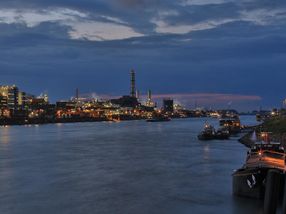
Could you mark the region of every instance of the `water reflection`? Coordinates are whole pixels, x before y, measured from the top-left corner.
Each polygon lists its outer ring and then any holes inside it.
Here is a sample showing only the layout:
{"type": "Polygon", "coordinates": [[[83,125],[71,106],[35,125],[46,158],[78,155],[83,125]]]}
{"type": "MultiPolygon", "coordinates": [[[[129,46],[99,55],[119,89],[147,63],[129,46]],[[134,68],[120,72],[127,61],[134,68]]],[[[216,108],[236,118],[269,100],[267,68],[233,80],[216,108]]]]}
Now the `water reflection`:
{"type": "Polygon", "coordinates": [[[12,127],[8,126],[3,126],[5,127],[0,127],[1,131],[0,137],[1,141],[1,143],[5,144],[9,144],[10,142],[10,128],[12,127]]]}
{"type": "Polygon", "coordinates": [[[204,160],[209,160],[210,156],[209,157],[210,153],[210,148],[209,144],[206,144],[203,149],[203,156],[204,160]]]}

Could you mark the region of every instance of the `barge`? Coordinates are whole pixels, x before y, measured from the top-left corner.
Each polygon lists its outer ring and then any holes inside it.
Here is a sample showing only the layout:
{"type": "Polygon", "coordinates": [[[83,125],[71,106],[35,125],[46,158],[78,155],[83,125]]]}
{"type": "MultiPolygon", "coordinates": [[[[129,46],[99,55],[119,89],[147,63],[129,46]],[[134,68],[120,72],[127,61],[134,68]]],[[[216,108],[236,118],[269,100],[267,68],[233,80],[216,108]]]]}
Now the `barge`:
{"type": "Polygon", "coordinates": [[[260,133],[263,141],[255,143],[249,151],[248,150],[246,161],[242,168],[235,171],[232,176],[233,178],[233,195],[241,197],[244,197],[256,199],[264,199],[264,213],[275,213],[279,201],[283,200],[283,210],[282,214],[286,212],[285,176],[286,168],[285,162],[286,158],[285,151],[284,147],[279,143],[274,142],[270,142],[269,133],[260,133]]]}

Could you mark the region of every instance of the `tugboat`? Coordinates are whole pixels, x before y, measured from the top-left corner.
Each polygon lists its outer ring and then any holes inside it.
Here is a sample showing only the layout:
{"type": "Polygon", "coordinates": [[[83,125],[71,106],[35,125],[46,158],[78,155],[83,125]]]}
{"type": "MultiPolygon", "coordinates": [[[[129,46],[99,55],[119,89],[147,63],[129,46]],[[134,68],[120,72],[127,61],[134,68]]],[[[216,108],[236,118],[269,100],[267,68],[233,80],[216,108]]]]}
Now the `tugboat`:
{"type": "Polygon", "coordinates": [[[208,140],[212,140],[216,138],[216,132],[213,126],[212,126],[208,124],[206,124],[203,131],[198,135],[198,139],[203,141],[208,140]]]}
{"type": "Polygon", "coordinates": [[[229,139],[230,135],[230,133],[228,129],[224,128],[221,128],[217,130],[215,136],[215,138],[221,140],[225,140],[229,139]]]}
{"type": "Polygon", "coordinates": [[[225,128],[221,128],[216,131],[214,127],[208,124],[206,124],[203,131],[198,135],[198,139],[202,141],[211,140],[225,140],[229,139],[230,135],[230,132],[225,128]]]}
{"type": "MultiPolygon", "coordinates": [[[[261,135],[263,141],[255,143],[253,147],[248,151],[247,155],[246,162],[243,167],[235,171],[233,175],[233,194],[237,196],[244,197],[260,199],[267,198],[269,199],[270,196],[266,196],[266,193],[273,192],[275,188],[277,191],[276,196],[277,198],[283,188],[279,189],[279,185],[282,181],[282,175],[284,175],[286,170],[285,159],[286,157],[284,147],[279,143],[270,142],[269,133],[262,132],[261,135]]],[[[275,196],[271,196],[272,199],[275,196]]]]}

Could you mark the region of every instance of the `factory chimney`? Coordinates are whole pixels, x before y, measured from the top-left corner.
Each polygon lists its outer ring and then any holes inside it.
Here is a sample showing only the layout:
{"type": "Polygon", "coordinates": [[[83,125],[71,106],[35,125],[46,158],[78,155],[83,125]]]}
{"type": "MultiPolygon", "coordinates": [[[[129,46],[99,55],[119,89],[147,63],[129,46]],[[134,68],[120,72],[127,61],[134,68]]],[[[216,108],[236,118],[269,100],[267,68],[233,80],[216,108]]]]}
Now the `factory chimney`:
{"type": "Polygon", "coordinates": [[[76,88],[76,92],[75,97],[77,102],[79,99],[79,90],[80,89],[76,88]]]}
{"type": "Polygon", "coordinates": [[[132,97],[136,97],[136,91],[135,80],[136,82],[135,77],[135,72],[132,68],[130,75],[131,73],[131,87],[130,96],[132,97]]]}
{"type": "Polygon", "coordinates": [[[147,101],[151,103],[152,101],[152,94],[151,90],[148,90],[148,94],[147,101]]]}

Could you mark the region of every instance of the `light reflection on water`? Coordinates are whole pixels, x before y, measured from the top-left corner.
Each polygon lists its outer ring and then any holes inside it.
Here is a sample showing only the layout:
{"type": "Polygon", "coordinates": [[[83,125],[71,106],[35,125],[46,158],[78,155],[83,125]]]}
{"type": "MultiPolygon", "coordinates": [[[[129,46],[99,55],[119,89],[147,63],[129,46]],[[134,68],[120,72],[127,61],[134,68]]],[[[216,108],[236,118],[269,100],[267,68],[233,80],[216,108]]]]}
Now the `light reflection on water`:
{"type": "Polygon", "coordinates": [[[1,138],[0,142],[4,144],[8,144],[10,141],[10,132],[9,134],[10,127],[8,126],[4,126],[6,127],[1,127],[1,131],[0,140],[1,138]]]}
{"type": "MultiPolygon", "coordinates": [[[[245,159],[246,149],[234,139],[223,141],[199,142],[196,138],[206,119],[185,119],[164,123],[147,123],[143,121],[134,121],[118,123],[87,123],[61,124],[37,126],[0,128],[0,213],[12,214],[51,213],[67,214],[74,213],[80,214],[93,213],[165,213],[259,213],[261,205],[258,201],[239,199],[232,197],[231,176],[233,170],[239,168],[245,159]]],[[[251,122],[253,118],[244,117],[245,121],[251,122]]],[[[217,120],[211,120],[212,124],[217,120]]]]}
{"type": "Polygon", "coordinates": [[[206,161],[207,160],[209,159],[210,147],[207,143],[204,147],[203,152],[204,150],[203,157],[206,161]]]}

